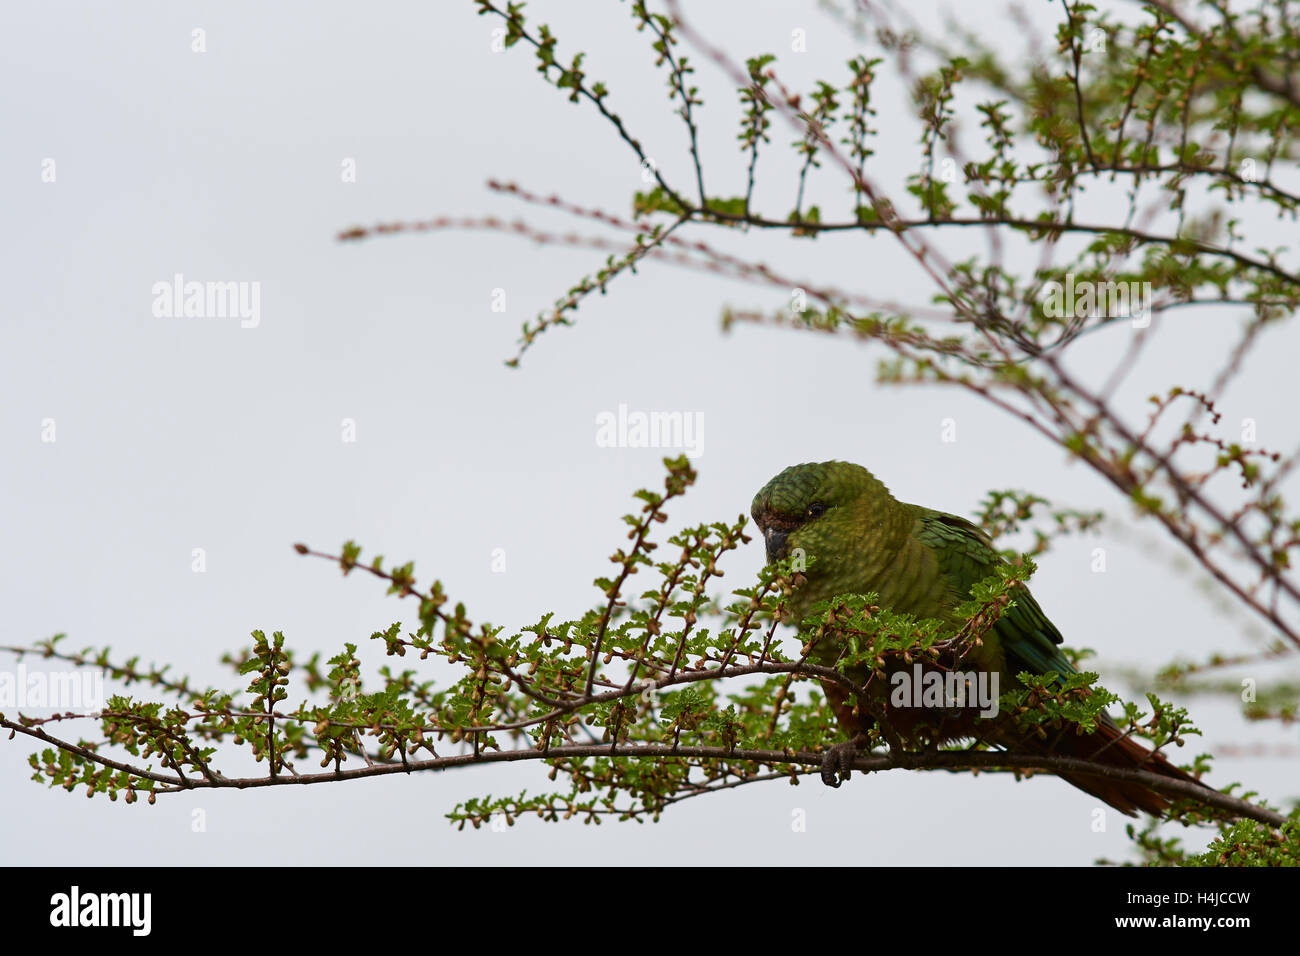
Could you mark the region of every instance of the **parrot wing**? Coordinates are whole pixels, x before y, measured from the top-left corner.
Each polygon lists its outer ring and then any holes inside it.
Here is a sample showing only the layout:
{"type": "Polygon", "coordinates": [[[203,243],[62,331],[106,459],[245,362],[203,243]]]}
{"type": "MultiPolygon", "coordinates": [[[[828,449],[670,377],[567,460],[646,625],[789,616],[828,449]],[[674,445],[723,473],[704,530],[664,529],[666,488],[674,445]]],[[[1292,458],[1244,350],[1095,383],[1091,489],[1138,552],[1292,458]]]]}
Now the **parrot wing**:
{"type": "MultiPolygon", "coordinates": [[[[972,586],[996,573],[996,567],[1005,561],[987,534],[975,524],[961,517],[922,508],[913,535],[934,552],[940,572],[948,579],[957,601],[969,600],[972,586]]],[[[1018,588],[1014,595],[1014,605],[1006,610],[992,629],[999,641],[1006,658],[1007,670],[1013,675],[1023,671],[1041,674],[1054,671],[1063,676],[1077,672],[1058,647],[1064,639],[1026,588],[1018,588]]]]}

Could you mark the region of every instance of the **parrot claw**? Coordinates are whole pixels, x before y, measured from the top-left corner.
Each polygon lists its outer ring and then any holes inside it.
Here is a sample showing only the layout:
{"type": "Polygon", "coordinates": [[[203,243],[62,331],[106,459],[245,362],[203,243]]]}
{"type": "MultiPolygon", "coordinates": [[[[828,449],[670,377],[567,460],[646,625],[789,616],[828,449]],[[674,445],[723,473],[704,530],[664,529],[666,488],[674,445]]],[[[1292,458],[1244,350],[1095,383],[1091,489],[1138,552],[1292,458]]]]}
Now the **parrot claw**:
{"type": "Polygon", "coordinates": [[[821,778],[827,787],[838,788],[842,780],[850,780],[852,763],[860,751],[860,746],[868,742],[867,736],[861,734],[849,740],[835,745],[826,751],[820,768],[821,778]]]}

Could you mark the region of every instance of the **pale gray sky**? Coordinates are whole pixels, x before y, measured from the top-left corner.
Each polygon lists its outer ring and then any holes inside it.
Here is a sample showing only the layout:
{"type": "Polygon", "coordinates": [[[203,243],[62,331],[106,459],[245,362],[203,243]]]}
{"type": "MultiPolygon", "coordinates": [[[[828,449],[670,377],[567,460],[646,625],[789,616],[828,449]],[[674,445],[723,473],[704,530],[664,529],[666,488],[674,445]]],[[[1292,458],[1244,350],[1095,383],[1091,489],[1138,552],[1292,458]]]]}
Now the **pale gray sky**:
{"type": "MultiPolygon", "coordinates": [[[[578,225],[488,192],[490,176],[624,214],[641,180],[635,158],[597,115],[542,84],[528,52],[491,53],[491,21],[468,0],[433,3],[6,3],[0,13],[2,258],[9,304],[0,331],[0,489],[5,609],[0,642],[25,644],[65,631],[72,646],[107,646],[226,688],[244,684],[218,661],[256,629],[281,630],[301,652],[361,644],[368,670],[386,662],[368,634],[413,614],[378,583],[293,554],[293,541],[332,551],[348,538],[441,581],[475,618],[518,628],[549,610],[575,618],[592,602],[636,488],[662,484],[661,451],[597,447],[595,417],[619,406],[703,415],[699,484],[672,514],[673,526],[747,513],[752,494],[786,464],[837,457],[867,465],[901,498],[968,515],[988,488],[1024,487],[1077,507],[1106,507],[1128,530],[1063,544],[1042,562],[1033,590],[1071,644],[1096,647],[1106,663],[1147,663],[1244,645],[1239,622],[1214,615],[1193,585],[1158,558],[1171,550],[1092,474],[996,411],[954,391],[881,389],[872,380],[877,351],[813,336],[749,328],[719,332],[721,307],[782,306],[783,295],[651,263],[581,307],[578,327],[547,333],[517,371],[505,368],[520,326],[603,260],[601,253],[540,247],[498,234],[445,233],[339,244],[340,229],[382,221],[493,213],[568,232],[578,225]],[[155,317],[152,288],[179,273],[192,280],[260,282],[260,321],[155,317]],[[1107,547],[1107,573],[1090,572],[1091,550],[1107,547]],[[357,441],[340,441],[343,418],[356,420],[357,441]],[[958,441],[940,441],[943,419],[955,419],[958,441]],[[492,572],[492,549],[505,549],[506,573],[492,572]],[[506,313],[491,311],[493,289],[506,290],[506,313]],[[192,572],[192,549],[205,549],[206,572],[192,572]],[[206,53],[191,51],[194,29],[205,30],[206,53]],[[54,419],[58,441],[42,442],[44,419],[54,419]],[[340,182],[345,161],[355,160],[356,183],[340,182]]],[[[0,860],[19,864],[476,863],[1084,863],[1126,854],[1122,817],[1109,813],[1107,833],[1092,830],[1094,799],[1052,778],[889,773],[831,791],[814,782],[760,784],[674,807],[658,825],[522,822],[506,832],[453,830],[442,814],[467,796],[547,787],[542,763],[321,786],[163,796],[153,808],[48,791],[28,781],[26,740],[0,744],[0,860]],[[793,810],[807,810],[807,832],[791,832],[793,810]],[[194,809],[206,811],[206,833],[191,832],[194,809]]],[[[684,136],[625,4],[536,2],[527,9],[559,34],[565,61],[579,48],[651,155],[680,182],[686,174],[684,136]]],[[[843,29],[811,5],[722,1],[687,5],[701,29],[734,55],[779,52],[783,78],[799,87],[839,72],[855,48],[843,29]],[[808,53],[788,53],[794,28],[807,29],[808,53]]],[[[826,278],[879,296],[924,302],[932,290],[887,238],[827,237],[804,243],[703,232],[726,249],[750,249],[793,274],[826,278]]],[[[1154,347],[1118,403],[1137,412],[1153,384],[1203,384],[1232,343],[1239,315],[1200,309],[1154,347]]],[[[1225,403],[1226,419],[1256,418],[1262,443],[1289,450],[1298,438],[1293,399],[1278,387],[1294,376],[1295,329],[1278,331],[1225,403]]],[[[741,194],[734,90],[697,55],[717,193],[741,194]]],[[[883,83],[877,179],[893,188],[916,166],[915,128],[897,122],[907,105],[895,81],[883,83]]],[[[1241,779],[1275,799],[1292,792],[1295,775],[1276,761],[1219,759],[1212,783],[1241,779]]],[[[1228,740],[1279,740],[1220,706],[1195,705],[1208,749],[1228,740]]],[[[792,165],[773,153],[759,200],[777,216],[793,205],[792,165]]],[[[1127,342],[1122,327],[1080,347],[1080,371],[1102,375],[1127,342]]],[[[764,562],[759,541],[729,561],[727,582],[743,586],[764,562]]],[[[840,181],[825,176],[811,190],[824,209],[846,201],[840,181]]],[[[987,4],[985,29],[1010,33],[1001,5],[987,4]]],[[[1047,34],[1056,14],[1034,4],[1047,34]]]]}

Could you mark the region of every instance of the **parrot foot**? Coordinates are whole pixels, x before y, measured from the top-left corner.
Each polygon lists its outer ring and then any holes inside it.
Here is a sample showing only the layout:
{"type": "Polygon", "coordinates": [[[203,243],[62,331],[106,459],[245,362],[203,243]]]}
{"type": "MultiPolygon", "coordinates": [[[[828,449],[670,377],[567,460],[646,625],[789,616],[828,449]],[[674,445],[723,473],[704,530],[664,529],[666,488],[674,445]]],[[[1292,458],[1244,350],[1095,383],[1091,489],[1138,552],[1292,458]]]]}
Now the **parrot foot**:
{"type": "Polygon", "coordinates": [[[866,733],[855,736],[850,740],[834,745],[826,751],[821,766],[821,778],[826,787],[839,788],[842,779],[846,781],[851,778],[851,767],[854,760],[858,755],[862,747],[869,745],[870,739],[866,733]]]}

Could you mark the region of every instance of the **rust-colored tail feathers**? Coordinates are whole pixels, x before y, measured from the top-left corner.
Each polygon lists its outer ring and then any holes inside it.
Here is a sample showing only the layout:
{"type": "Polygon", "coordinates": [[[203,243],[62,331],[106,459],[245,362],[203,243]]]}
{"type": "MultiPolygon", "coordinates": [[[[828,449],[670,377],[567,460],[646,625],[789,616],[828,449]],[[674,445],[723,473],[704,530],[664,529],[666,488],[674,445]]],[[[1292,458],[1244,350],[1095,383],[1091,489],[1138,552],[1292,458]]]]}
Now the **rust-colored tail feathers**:
{"type": "MultiPolygon", "coordinates": [[[[1093,734],[1081,734],[1074,724],[1044,739],[1021,733],[1009,734],[1004,726],[995,725],[991,733],[984,731],[989,723],[978,719],[972,711],[966,719],[952,722],[948,739],[979,738],[1013,752],[1060,756],[1096,761],[1115,768],[1143,770],[1173,779],[1204,786],[1200,781],[1173,765],[1161,754],[1153,752],[1125,734],[1113,720],[1104,716],[1093,734]]],[[[1127,816],[1138,816],[1138,810],[1161,816],[1171,804],[1171,799],[1140,782],[1058,771],[1058,776],[1079,789],[1096,797],[1127,816]]],[[[840,725],[851,736],[862,731],[868,725],[850,703],[840,686],[824,681],[822,686],[840,725]]],[[[904,725],[903,717],[916,711],[892,710],[890,715],[895,726],[904,725]]]]}
{"type": "MultiPolygon", "coordinates": [[[[1204,786],[1195,778],[1170,763],[1162,754],[1151,751],[1126,735],[1111,720],[1104,720],[1094,734],[1084,735],[1069,730],[1056,738],[1030,745],[1026,748],[1048,754],[1091,760],[1116,768],[1143,770],[1173,779],[1204,786]]],[[[1074,786],[1094,796],[1126,815],[1137,816],[1139,809],[1160,817],[1172,802],[1171,798],[1135,781],[1111,779],[1105,777],[1061,772],[1059,776],[1074,786]]]]}

